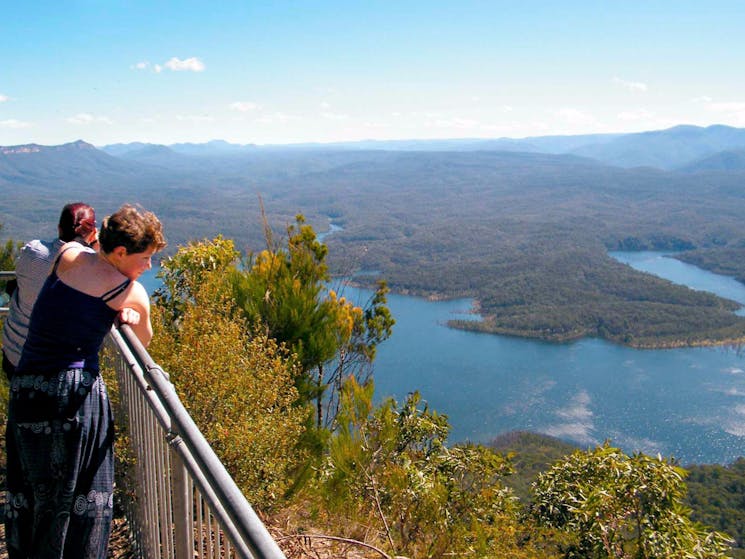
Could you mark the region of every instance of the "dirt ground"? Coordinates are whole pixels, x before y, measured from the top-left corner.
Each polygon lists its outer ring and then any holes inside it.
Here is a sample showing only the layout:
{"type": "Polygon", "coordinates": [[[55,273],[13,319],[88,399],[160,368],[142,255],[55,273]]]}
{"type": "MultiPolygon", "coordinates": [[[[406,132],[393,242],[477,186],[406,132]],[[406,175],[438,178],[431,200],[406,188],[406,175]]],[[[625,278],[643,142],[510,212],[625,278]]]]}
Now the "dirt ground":
{"type": "MultiPolygon", "coordinates": [[[[126,521],[123,518],[114,520],[107,559],[136,559],[129,542],[127,530],[126,521]]],[[[8,556],[7,551],[5,537],[5,526],[0,522],[0,559],[7,559],[8,556]]]]}

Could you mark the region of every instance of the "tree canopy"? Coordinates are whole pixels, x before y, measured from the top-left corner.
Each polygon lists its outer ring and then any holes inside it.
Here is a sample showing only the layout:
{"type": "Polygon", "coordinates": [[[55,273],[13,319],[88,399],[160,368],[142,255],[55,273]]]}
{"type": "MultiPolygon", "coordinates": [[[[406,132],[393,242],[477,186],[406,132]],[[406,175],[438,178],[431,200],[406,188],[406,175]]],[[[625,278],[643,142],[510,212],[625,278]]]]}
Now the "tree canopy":
{"type": "Polygon", "coordinates": [[[724,557],[732,542],[725,534],[712,532],[690,520],[690,511],[682,505],[686,490],[683,469],[659,457],[655,458],[640,453],[629,456],[618,449],[606,444],[586,452],[577,451],[554,465],[546,472],[540,475],[535,485],[533,511],[537,519],[546,525],[571,531],[578,536],[578,551],[580,556],[616,559],[628,558],[661,559],[713,558],[724,557]]]}

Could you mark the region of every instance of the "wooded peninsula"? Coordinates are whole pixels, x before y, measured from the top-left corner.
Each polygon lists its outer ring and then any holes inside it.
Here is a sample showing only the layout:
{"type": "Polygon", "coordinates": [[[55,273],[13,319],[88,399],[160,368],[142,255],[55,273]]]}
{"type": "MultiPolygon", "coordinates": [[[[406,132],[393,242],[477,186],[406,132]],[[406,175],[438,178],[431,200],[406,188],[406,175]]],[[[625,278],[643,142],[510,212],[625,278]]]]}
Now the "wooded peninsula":
{"type": "Polygon", "coordinates": [[[586,336],[598,337],[635,347],[670,347],[744,342],[745,318],[733,314],[739,304],[704,292],[697,292],[635,270],[608,257],[608,250],[677,250],[676,257],[713,271],[745,280],[744,170],[673,171],[647,167],[619,168],[577,155],[496,151],[400,151],[333,149],[277,149],[194,155],[175,152],[164,146],[109,150],[113,155],[80,142],[30,153],[1,155],[0,180],[6,203],[0,211],[3,235],[17,240],[40,237],[45,227],[52,233],[53,215],[72,192],[95,205],[101,214],[125,201],[138,200],[162,217],[172,247],[191,239],[225,235],[247,254],[265,248],[263,215],[274,230],[279,232],[301,212],[319,234],[328,230],[330,222],[342,228],[326,238],[333,273],[366,285],[384,277],[393,291],[435,298],[469,297],[477,301],[483,321],[452,321],[454,327],[561,342],[586,336]]]}

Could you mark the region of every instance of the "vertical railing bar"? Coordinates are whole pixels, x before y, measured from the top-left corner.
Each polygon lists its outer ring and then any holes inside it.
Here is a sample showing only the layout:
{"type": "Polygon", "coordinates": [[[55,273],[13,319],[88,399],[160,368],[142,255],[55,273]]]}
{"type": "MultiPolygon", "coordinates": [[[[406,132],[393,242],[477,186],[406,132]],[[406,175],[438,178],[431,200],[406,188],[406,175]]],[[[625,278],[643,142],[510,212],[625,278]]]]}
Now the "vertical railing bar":
{"type": "Polygon", "coordinates": [[[170,530],[170,522],[166,522],[164,516],[164,509],[166,496],[163,490],[163,486],[162,479],[163,475],[162,464],[162,456],[163,450],[161,437],[154,436],[157,431],[157,424],[152,418],[148,425],[149,437],[152,441],[153,451],[152,457],[153,469],[151,473],[152,481],[155,491],[158,496],[157,502],[154,507],[154,513],[157,520],[158,535],[160,543],[160,556],[164,559],[171,559],[170,554],[169,534],[170,530]]]}
{"type": "Polygon", "coordinates": [[[214,538],[213,538],[215,549],[215,558],[221,557],[220,536],[220,527],[217,521],[217,519],[213,514],[213,522],[214,538]]]}
{"type": "Polygon", "coordinates": [[[193,557],[193,550],[194,544],[192,527],[193,507],[190,497],[190,485],[186,469],[174,448],[170,447],[169,451],[171,466],[171,490],[173,494],[174,540],[174,556],[178,559],[182,559],[189,556],[193,557]]]}
{"type": "Polygon", "coordinates": [[[200,493],[197,498],[198,516],[198,528],[199,554],[200,558],[205,557],[206,553],[206,548],[204,540],[204,531],[203,512],[204,502],[200,493]]]}
{"type": "Polygon", "coordinates": [[[148,416],[144,425],[146,436],[147,444],[147,460],[148,466],[145,474],[148,480],[148,484],[150,488],[149,494],[157,498],[147,500],[150,502],[149,513],[151,519],[150,528],[153,540],[155,543],[157,556],[161,559],[168,559],[164,552],[164,543],[162,539],[159,512],[161,497],[158,490],[158,481],[156,477],[158,469],[157,454],[157,441],[152,437],[146,435],[151,431],[150,427],[154,421],[152,416],[148,416]]]}
{"type": "MultiPolygon", "coordinates": [[[[119,387],[119,401],[120,407],[119,412],[126,416],[119,420],[125,424],[129,439],[130,451],[136,455],[135,451],[132,447],[134,443],[134,438],[131,425],[132,411],[131,402],[132,398],[137,397],[137,393],[131,389],[131,379],[130,375],[122,374],[126,366],[124,358],[121,352],[117,352],[112,358],[117,375],[117,379],[119,387]]],[[[137,505],[137,498],[133,500],[130,494],[125,494],[123,500],[123,504],[128,521],[128,527],[132,538],[136,542],[141,542],[141,535],[139,531],[139,526],[138,517],[134,509],[137,505]]],[[[126,491],[132,491],[129,487],[126,491]]]]}
{"type": "MultiPolygon", "coordinates": [[[[191,538],[192,550],[195,549],[194,543],[195,541],[195,516],[196,512],[195,505],[196,494],[198,490],[195,485],[191,477],[187,475],[187,485],[188,489],[187,498],[187,505],[189,508],[189,516],[190,521],[188,525],[188,529],[191,534],[191,538]]],[[[188,473],[186,469],[184,473],[188,473]]],[[[194,551],[192,551],[192,555],[193,557],[194,551]]]]}
{"type": "Polygon", "coordinates": [[[223,543],[224,535],[219,525],[216,522],[216,543],[218,551],[218,557],[223,557],[223,543]]]}
{"type": "Polygon", "coordinates": [[[151,489],[148,476],[149,442],[146,437],[146,434],[143,413],[144,403],[141,397],[135,401],[136,407],[136,423],[140,450],[136,465],[138,485],[142,484],[140,493],[144,520],[142,527],[144,538],[147,545],[148,555],[151,559],[158,559],[159,555],[158,552],[157,541],[154,537],[153,532],[153,521],[151,512],[152,506],[152,499],[147,498],[151,493],[151,489]]]}
{"type": "Polygon", "coordinates": [[[178,518],[174,516],[174,495],[172,489],[172,478],[174,474],[174,465],[171,459],[171,447],[164,442],[162,446],[162,461],[164,465],[163,474],[163,481],[164,493],[166,496],[167,507],[165,510],[165,515],[168,520],[168,527],[170,556],[174,559],[176,559],[175,544],[175,524],[185,522],[185,517],[178,518]]]}
{"type": "MultiPolygon", "coordinates": [[[[130,440],[135,462],[133,468],[136,478],[140,479],[139,472],[140,464],[143,454],[143,442],[140,435],[139,416],[138,412],[140,394],[136,391],[132,391],[128,404],[130,440]]],[[[146,559],[151,557],[149,550],[149,543],[147,537],[146,530],[143,524],[145,518],[146,508],[145,500],[142,495],[142,489],[137,483],[134,489],[134,498],[133,507],[138,511],[136,525],[137,535],[142,546],[146,559]]]]}
{"type": "MultiPolygon", "coordinates": [[[[120,396],[126,403],[130,447],[134,455],[135,462],[133,466],[136,480],[142,480],[143,457],[146,456],[145,447],[145,442],[142,432],[142,425],[143,417],[140,404],[142,398],[140,390],[132,390],[131,386],[135,383],[134,375],[118,374],[119,378],[124,380],[123,385],[130,390],[120,396]]],[[[135,485],[134,509],[139,511],[129,523],[134,528],[133,532],[140,543],[142,553],[146,559],[151,559],[153,544],[150,538],[146,524],[148,523],[148,514],[147,501],[142,493],[142,487],[139,483],[135,485]]],[[[124,368],[131,370],[133,363],[132,359],[127,360],[125,353],[120,350],[119,355],[119,361],[124,368]]]]}
{"type": "MultiPolygon", "coordinates": [[[[130,440],[135,462],[133,466],[133,472],[139,480],[139,471],[143,454],[143,441],[140,435],[139,402],[141,397],[139,392],[132,390],[128,399],[128,415],[130,434],[130,440]]],[[[143,526],[143,522],[146,518],[146,505],[145,500],[142,494],[142,487],[135,483],[134,494],[134,499],[132,503],[132,512],[138,511],[135,515],[135,525],[137,537],[146,559],[152,556],[145,526],[143,526]]],[[[130,386],[133,382],[131,375],[124,375],[130,386]]]]}
{"type": "MultiPolygon", "coordinates": [[[[163,556],[169,559],[173,559],[172,546],[173,531],[172,526],[173,521],[171,513],[172,509],[170,483],[165,483],[170,476],[170,470],[167,461],[167,447],[162,443],[162,439],[159,437],[155,440],[159,441],[156,459],[161,466],[156,470],[159,494],[162,496],[159,502],[159,517],[161,529],[161,536],[163,544],[163,556]]],[[[155,432],[153,436],[155,439],[155,432]]]]}
{"type": "Polygon", "coordinates": [[[137,392],[131,402],[130,427],[136,454],[134,467],[139,491],[136,490],[137,507],[140,511],[142,521],[139,524],[138,528],[142,538],[147,559],[155,559],[153,554],[155,542],[151,538],[150,521],[148,501],[145,496],[148,489],[144,471],[147,454],[147,442],[144,436],[143,425],[142,399],[137,392]]]}
{"type": "Polygon", "coordinates": [[[215,555],[215,552],[213,548],[212,541],[212,512],[208,507],[207,509],[207,555],[210,559],[214,559],[215,555]]]}
{"type": "MultiPolygon", "coordinates": [[[[142,426],[144,447],[143,460],[141,471],[141,476],[145,484],[146,490],[146,495],[156,497],[148,499],[146,507],[147,513],[147,527],[151,550],[155,555],[153,556],[161,559],[162,555],[158,530],[156,509],[158,501],[152,475],[154,468],[152,452],[153,452],[153,442],[150,437],[146,437],[147,429],[147,424],[143,421],[142,426]]],[[[143,417],[141,408],[140,411],[140,417],[143,417]]],[[[142,401],[139,406],[142,407],[142,401]]],[[[149,417],[143,419],[149,420],[149,417]]]]}
{"type": "MultiPolygon", "coordinates": [[[[161,545],[161,556],[165,559],[171,559],[169,542],[170,538],[170,519],[167,520],[164,515],[166,496],[163,487],[163,471],[162,454],[163,450],[160,437],[156,438],[152,436],[154,449],[152,458],[154,465],[153,470],[151,474],[153,478],[153,482],[156,488],[156,493],[159,497],[157,501],[156,514],[158,520],[159,534],[161,545]]],[[[149,426],[154,433],[153,425],[149,426]]]]}

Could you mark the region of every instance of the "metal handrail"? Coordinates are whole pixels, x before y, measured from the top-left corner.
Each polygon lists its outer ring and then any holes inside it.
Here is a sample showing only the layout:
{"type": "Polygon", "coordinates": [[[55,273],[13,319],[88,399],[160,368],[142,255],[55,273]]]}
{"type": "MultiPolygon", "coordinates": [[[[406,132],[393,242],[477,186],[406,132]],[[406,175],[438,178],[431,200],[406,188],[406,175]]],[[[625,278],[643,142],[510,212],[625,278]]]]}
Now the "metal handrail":
{"type": "MultiPolygon", "coordinates": [[[[0,280],[6,280],[15,278],[17,272],[13,271],[0,271],[0,280]]],[[[0,306],[0,316],[9,313],[9,306],[0,306]]]]}
{"type": "MultiPolygon", "coordinates": [[[[189,559],[209,557],[237,557],[243,559],[287,559],[208,443],[181,402],[166,372],[153,360],[129,326],[112,327],[106,343],[113,350],[123,415],[126,420],[137,483],[134,488],[135,499],[124,505],[132,537],[135,554],[144,559],[189,559]]],[[[13,278],[16,272],[0,271],[0,279],[13,278]]],[[[8,312],[8,307],[0,307],[0,316],[8,312]]]]}
{"type": "MultiPolygon", "coordinates": [[[[126,363],[128,371],[118,371],[119,378],[124,372],[138,381],[134,384],[147,403],[147,409],[141,406],[139,412],[150,411],[161,428],[161,437],[175,453],[233,547],[236,557],[256,559],[286,559],[284,555],[193,421],[177,395],[165,372],[155,363],[129,327],[124,325],[112,329],[110,339],[126,363]]],[[[189,503],[183,508],[187,518],[179,518],[171,512],[168,516],[172,518],[174,532],[189,533],[194,521],[192,515],[193,507],[189,503]],[[180,530],[176,523],[184,523],[180,530]]],[[[137,461],[148,459],[145,452],[136,450],[148,447],[141,442],[133,445],[137,461]]],[[[164,557],[160,548],[147,551],[146,556],[164,557]]],[[[184,492],[184,488],[174,487],[173,482],[170,495],[177,495],[184,492]]],[[[186,552],[190,559],[195,550],[194,546],[186,552]]],[[[145,492],[137,499],[147,499],[149,495],[145,492]]],[[[138,542],[138,548],[146,548],[146,543],[138,542]]],[[[197,513],[201,515],[201,509],[197,505],[197,513]]],[[[142,525],[142,518],[136,522],[142,525]]],[[[208,547],[213,548],[210,540],[208,547]]],[[[158,547],[167,547],[161,543],[158,547]]]]}

